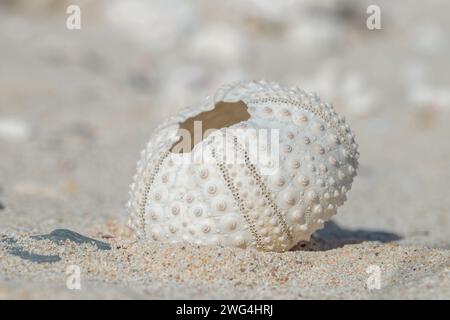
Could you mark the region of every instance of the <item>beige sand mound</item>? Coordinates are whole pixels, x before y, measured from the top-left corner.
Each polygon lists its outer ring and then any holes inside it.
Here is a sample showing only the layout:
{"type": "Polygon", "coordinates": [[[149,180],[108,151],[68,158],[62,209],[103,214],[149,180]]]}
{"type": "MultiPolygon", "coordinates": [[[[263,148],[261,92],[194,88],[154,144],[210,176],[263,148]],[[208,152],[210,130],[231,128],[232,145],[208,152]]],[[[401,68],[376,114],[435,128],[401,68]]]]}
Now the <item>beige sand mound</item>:
{"type": "Polygon", "coordinates": [[[267,253],[253,250],[137,242],[130,239],[112,237],[104,234],[102,241],[91,243],[76,243],[76,239],[54,242],[55,238],[48,237],[32,238],[25,236],[1,239],[0,264],[2,271],[0,293],[0,298],[220,298],[254,298],[325,299],[348,298],[432,298],[437,297],[450,298],[450,251],[409,247],[402,247],[395,243],[366,242],[357,244],[349,244],[328,250],[333,244],[320,239],[315,239],[300,249],[284,253],[267,253]],[[67,279],[72,273],[66,274],[69,265],[80,266],[81,290],[69,290],[66,286],[67,279]],[[377,290],[377,273],[381,287],[377,290]]]}

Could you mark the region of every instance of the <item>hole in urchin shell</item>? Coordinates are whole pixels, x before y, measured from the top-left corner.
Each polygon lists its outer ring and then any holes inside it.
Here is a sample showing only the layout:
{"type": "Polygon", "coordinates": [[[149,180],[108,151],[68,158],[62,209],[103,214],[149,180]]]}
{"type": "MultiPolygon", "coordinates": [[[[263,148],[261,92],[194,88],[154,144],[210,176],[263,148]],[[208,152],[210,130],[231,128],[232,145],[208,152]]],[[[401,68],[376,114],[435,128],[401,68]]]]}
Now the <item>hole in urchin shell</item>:
{"type": "Polygon", "coordinates": [[[202,141],[215,130],[228,127],[238,123],[249,119],[250,115],[247,110],[247,106],[243,101],[233,102],[226,102],[220,101],[215,106],[213,110],[203,112],[193,117],[187,119],[179,125],[179,131],[180,139],[171,147],[170,151],[174,153],[190,153],[194,146],[202,141]]]}

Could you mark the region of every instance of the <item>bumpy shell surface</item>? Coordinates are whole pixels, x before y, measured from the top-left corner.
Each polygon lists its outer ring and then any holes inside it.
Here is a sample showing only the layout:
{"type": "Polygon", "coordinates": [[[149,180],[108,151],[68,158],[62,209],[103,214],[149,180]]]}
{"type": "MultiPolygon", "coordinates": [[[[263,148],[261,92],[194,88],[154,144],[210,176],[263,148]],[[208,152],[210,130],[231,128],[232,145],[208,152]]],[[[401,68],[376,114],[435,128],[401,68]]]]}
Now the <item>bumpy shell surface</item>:
{"type": "Polygon", "coordinates": [[[130,192],[130,200],[128,204],[129,224],[140,238],[157,241],[184,242],[205,245],[219,245],[245,248],[250,247],[270,251],[286,251],[302,240],[309,240],[312,233],[323,226],[324,222],[333,216],[346,199],[346,194],[351,187],[358,165],[358,153],[354,135],[343,117],[338,115],[330,104],[321,102],[319,98],[296,87],[281,87],[277,83],[257,82],[238,82],[220,88],[214,96],[206,100],[201,107],[184,110],[158,127],[142,153],[130,192]],[[279,168],[274,172],[264,175],[258,165],[252,162],[243,146],[237,152],[243,161],[239,164],[223,164],[217,156],[221,151],[215,140],[222,130],[208,136],[191,150],[194,157],[202,150],[209,160],[202,163],[183,164],[172,160],[170,148],[179,139],[178,132],[180,123],[203,112],[214,109],[216,103],[221,102],[244,102],[250,115],[249,120],[230,126],[236,128],[279,129],[279,168]]]}

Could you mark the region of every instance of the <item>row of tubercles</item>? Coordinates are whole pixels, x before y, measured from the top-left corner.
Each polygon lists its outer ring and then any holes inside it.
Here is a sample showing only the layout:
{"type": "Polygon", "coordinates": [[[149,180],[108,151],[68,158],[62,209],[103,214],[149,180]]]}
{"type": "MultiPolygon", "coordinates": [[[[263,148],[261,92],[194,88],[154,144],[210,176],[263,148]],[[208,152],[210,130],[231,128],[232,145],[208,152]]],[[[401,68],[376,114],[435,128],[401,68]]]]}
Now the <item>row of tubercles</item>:
{"type": "Polygon", "coordinates": [[[155,166],[152,170],[150,175],[149,175],[145,184],[144,193],[143,193],[140,205],[140,216],[141,226],[144,238],[145,238],[146,231],[146,208],[148,200],[148,197],[155,179],[158,174],[163,163],[170,153],[170,152],[171,151],[167,150],[159,157],[158,161],[155,166]]]}
{"type": "Polygon", "coordinates": [[[250,160],[247,150],[243,149],[241,145],[238,142],[238,140],[235,136],[233,137],[235,148],[243,153],[244,157],[245,163],[262,194],[268,202],[269,206],[272,210],[272,211],[277,217],[279,223],[283,231],[292,243],[293,239],[286,222],[281,211],[275,203],[267,187],[262,178],[259,174],[254,164],[250,160]]]}
{"type": "MultiPolygon", "coordinates": [[[[262,240],[256,229],[255,225],[250,217],[248,213],[249,211],[239,193],[238,189],[233,182],[229,173],[223,161],[219,160],[220,157],[217,156],[215,148],[211,149],[212,156],[216,161],[216,163],[223,177],[227,187],[230,191],[235,201],[249,228],[252,235],[255,240],[257,248],[264,250],[264,245],[262,244],[262,240]]],[[[212,143],[214,140],[214,136],[211,141],[212,143]]]]}
{"type": "MultiPolygon", "coordinates": [[[[341,121],[333,111],[329,110],[324,112],[318,108],[314,108],[311,104],[307,103],[303,103],[296,100],[292,98],[270,97],[263,98],[257,98],[246,101],[247,105],[255,105],[267,103],[273,103],[293,105],[298,109],[310,112],[320,117],[328,126],[336,131],[342,138],[340,140],[350,152],[349,153],[350,157],[354,153],[357,158],[357,146],[354,141],[354,137],[349,128],[349,127],[343,124],[340,125],[341,121]],[[336,115],[333,118],[332,115],[336,115]]],[[[268,108],[264,111],[271,112],[271,108],[268,108]]]]}

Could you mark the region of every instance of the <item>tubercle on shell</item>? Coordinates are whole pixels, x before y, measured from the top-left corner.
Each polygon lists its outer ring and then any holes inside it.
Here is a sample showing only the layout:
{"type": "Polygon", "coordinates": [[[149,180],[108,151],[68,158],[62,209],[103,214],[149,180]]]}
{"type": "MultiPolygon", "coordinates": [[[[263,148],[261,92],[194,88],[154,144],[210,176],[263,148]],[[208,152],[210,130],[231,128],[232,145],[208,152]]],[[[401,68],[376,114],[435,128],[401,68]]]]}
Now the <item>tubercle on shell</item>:
{"type": "MultiPolygon", "coordinates": [[[[127,205],[129,216],[129,224],[140,238],[158,241],[183,242],[206,245],[220,245],[246,248],[251,247],[267,251],[286,251],[301,240],[308,240],[313,232],[327,221],[345,201],[357,171],[359,154],[354,135],[344,118],[336,113],[331,104],[321,102],[317,95],[308,93],[297,87],[283,87],[273,82],[248,82],[236,82],[219,88],[213,97],[208,99],[198,108],[185,109],[175,117],[170,118],[158,127],[143,152],[137,166],[137,172],[130,187],[130,200],[127,205]],[[242,101],[247,107],[251,119],[230,127],[275,128],[280,130],[280,167],[273,175],[262,175],[261,170],[246,149],[237,143],[235,147],[244,165],[225,166],[215,159],[212,163],[184,167],[173,163],[169,149],[178,139],[177,131],[180,123],[205,111],[211,110],[221,101],[231,103],[242,101]]],[[[224,133],[222,129],[201,141],[202,148],[214,153],[221,152],[214,139],[224,133]]],[[[199,149],[194,146],[193,155],[199,149]]]]}

